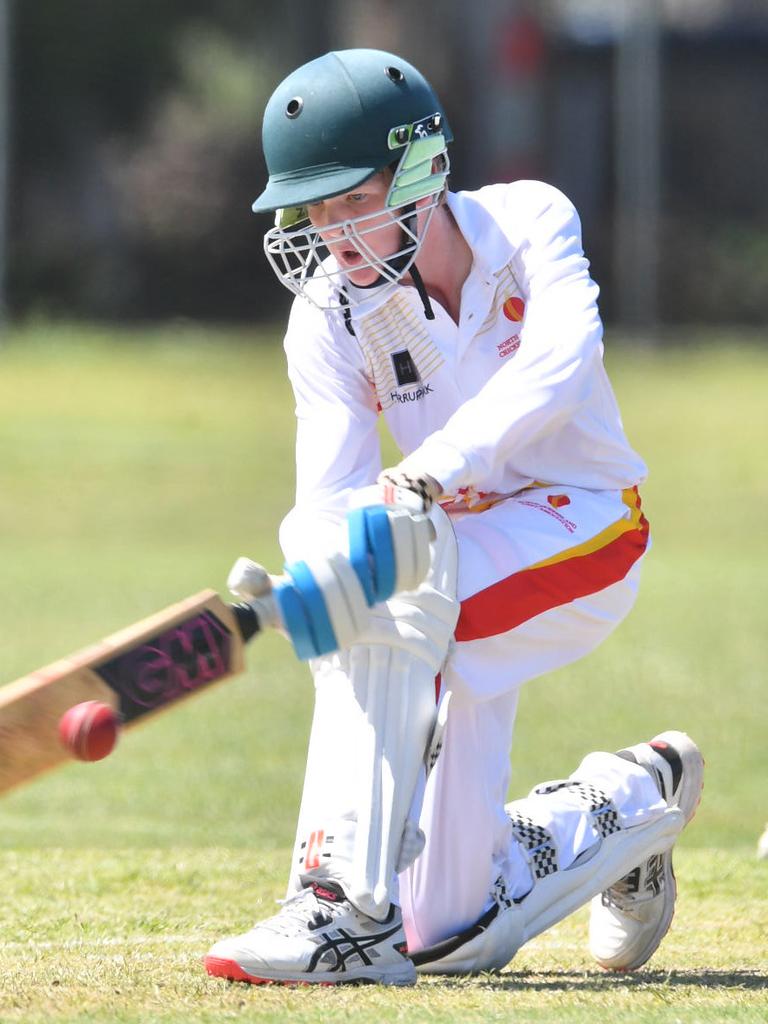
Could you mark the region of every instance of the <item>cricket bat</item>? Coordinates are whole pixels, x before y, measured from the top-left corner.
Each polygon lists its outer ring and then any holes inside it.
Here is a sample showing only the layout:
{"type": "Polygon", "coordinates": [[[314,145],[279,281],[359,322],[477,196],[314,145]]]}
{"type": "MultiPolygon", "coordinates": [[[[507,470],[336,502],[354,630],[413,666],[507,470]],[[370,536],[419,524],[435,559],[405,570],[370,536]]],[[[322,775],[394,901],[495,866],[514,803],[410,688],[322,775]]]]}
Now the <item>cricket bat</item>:
{"type": "Polygon", "coordinates": [[[71,758],[58,737],[59,718],[71,707],[87,700],[98,700],[111,706],[119,715],[125,728],[149,716],[244,670],[244,644],[261,629],[255,610],[248,604],[227,605],[214,590],[204,590],[75,653],[0,688],[0,794],[71,758]]]}

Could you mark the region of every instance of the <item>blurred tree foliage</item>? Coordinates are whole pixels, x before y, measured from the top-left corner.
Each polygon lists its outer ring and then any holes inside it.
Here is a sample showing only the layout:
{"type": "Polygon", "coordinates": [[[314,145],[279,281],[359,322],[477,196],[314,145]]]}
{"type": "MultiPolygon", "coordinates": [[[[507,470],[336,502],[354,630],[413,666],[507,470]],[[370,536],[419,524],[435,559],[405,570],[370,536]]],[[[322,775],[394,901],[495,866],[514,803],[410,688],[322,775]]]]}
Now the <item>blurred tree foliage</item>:
{"type": "MultiPolygon", "coordinates": [[[[493,80],[499,116],[487,122],[489,69],[500,56],[489,52],[484,78],[467,66],[467,19],[473,16],[462,0],[412,4],[411,0],[85,0],[15,0],[13,7],[13,125],[10,210],[9,293],[12,312],[119,319],[189,317],[256,320],[280,318],[290,302],[261,255],[261,238],[269,218],[252,216],[248,207],[266,179],[259,138],[262,109],[274,85],[296,65],[336,46],[371,45],[394,49],[423,67],[444,99],[456,136],[452,154],[454,187],[476,187],[487,175],[544,177],[568,192],[582,213],[586,246],[603,293],[603,311],[611,318],[616,255],[613,250],[613,51],[610,41],[592,44],[551,33],[545,43],[540,80],[529,79],[531,127],[525,151],[512,116],[521,80],[513,75],[493,80]]],[[[768,104],[768,35],[742,28],[729,34],[667,35],[664,41],[661,262],[659,271],[664,321],[765,323],[765,296],[768,291],[768,135],[764,129],[768,104]]],[[[522,55],[520,23],[510,22],[496,47],[522,55]]]]}
{"type": "Polygon", "coordinates": [[[273,86],[294,62],[307,58],[295,40],[324,45],[315,5],[264,0],[132,0],[128,3],[106,3],[102,0],[16,2],[13,14],[13,109],[10,290],[14,310],[122,318],[171,315],[237,317],[256,314],[266,302],[284,302],[281,290],[261,268],[260,241],[263,225],[249,213],[249,204],[265,178],[260,145],[260,113],[273,86]]]}
{"type": "Polygon", "coordinates": [[[159,0],[109,5],[98,0],[74,0],[68,5],[44,0],[40,2],[18,3],[14,9],[15,40],[14,47],[15,96],[19,115],[16,119],[17,145],[26,159],[34,160],[56,153],[64,156],[78,147],[77,128],[85,123],[92,129],[103,132],[136,130],[154,98],[179,81],[180,70],[175,57],[175,34],[185,21],[203,16],[208,5],[202,0],[159,0]]]}

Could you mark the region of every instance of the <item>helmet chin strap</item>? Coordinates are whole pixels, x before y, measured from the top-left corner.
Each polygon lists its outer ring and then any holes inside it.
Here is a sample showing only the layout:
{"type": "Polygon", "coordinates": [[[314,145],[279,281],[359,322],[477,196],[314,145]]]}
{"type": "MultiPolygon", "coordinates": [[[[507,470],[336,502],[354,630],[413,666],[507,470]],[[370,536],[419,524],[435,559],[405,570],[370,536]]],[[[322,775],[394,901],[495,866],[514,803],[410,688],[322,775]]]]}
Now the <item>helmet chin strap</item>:
{"type": "Polygon", "coordinates": [[[435,316],[423,279],[414,262],[409,271],[415,287],[421,299],[424,311],[425,318],[428,320],[434,320],[435,316]]]}
{"type": "MultiPolygon", "coordinates": [[[[435,317],[427,291],[420,273],[414,262],[409,268],[409,272],[422,303],[426,320],[434,320],[435,317]]],[[[413,235],[417,235],[416,204],[411,204],[407,207],[409,214],[406,223],[409,232],[413,235]]],[[[409,253],[407,251],[399,256],[387,261],[388,265],[398,273],[403,269],[408,260],[409,253]]]]}

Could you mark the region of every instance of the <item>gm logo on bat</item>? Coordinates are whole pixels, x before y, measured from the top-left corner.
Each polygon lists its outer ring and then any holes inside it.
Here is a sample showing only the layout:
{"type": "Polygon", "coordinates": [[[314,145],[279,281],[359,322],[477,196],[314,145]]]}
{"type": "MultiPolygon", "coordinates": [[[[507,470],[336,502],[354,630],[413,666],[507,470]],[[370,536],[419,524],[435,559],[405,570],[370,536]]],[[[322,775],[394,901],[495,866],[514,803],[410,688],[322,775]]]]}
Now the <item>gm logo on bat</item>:
{"type": "Polygon", "coordinates": [[[205,611],[153,637],[138,647],[118,656],[94,670],[120,697],[120,713],[124,721],[130,721],[185,694],[201,688],[227,675],[231,660],[231,633],[211,611],[205,611]]]}

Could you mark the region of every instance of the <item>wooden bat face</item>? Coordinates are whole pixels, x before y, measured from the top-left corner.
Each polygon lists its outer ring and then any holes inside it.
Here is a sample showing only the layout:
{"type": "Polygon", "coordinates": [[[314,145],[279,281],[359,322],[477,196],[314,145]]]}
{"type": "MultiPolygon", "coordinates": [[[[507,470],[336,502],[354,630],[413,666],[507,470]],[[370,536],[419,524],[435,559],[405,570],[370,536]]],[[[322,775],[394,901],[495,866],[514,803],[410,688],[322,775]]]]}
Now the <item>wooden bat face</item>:
{"type": "Polygon", "coordinates": [[[216,615],[208,606],[92,669],[114,691],[118,699],[117,709],[126,724],[229,675],[234,671],[233,660],[237,640],[221,615],[216,615]]]}
{"type": "Polygon", "coordinates": [[[43,668],[0,689],[0,794],[69,758],[57,735],[60,715],[74,705],[89,700],[100,700],[117,711],[127,726],[242,670],[244,641],[236,610],[225,604],[214,591],[203,591],[68,657],[43,668]]]}

